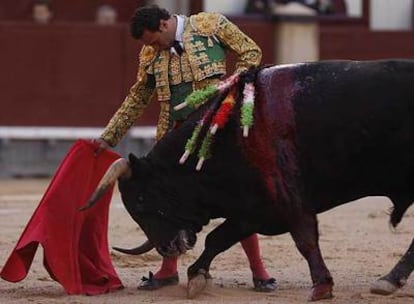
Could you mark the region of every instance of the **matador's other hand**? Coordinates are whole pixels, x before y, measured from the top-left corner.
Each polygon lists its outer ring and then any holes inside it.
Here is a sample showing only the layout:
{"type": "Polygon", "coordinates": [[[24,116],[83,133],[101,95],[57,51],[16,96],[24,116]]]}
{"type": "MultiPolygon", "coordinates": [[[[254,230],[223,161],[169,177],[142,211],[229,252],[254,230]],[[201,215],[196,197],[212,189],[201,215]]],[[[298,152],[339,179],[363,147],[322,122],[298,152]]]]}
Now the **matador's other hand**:
{"type": "Polygon", "coordinates": [[[94,144],[95,148],[95,156],[97,156],[105,150],[109,148],[110,147],[108,143],[104,140],[101,138],[94,138],[96,139],[92,139],[92,143],[94,144]]]}

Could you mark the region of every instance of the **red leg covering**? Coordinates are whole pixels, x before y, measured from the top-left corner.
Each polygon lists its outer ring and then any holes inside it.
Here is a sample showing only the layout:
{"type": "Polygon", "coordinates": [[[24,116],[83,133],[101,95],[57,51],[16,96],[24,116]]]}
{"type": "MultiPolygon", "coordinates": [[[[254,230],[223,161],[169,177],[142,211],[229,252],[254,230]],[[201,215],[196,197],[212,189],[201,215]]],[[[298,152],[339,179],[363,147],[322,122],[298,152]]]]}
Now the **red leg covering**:
{"type": "Polygon", "coordinates": [[[167,258],[163,258],[161,269],[154,275],[154,278],[159,279],[171,277],[176,275],[177,273],[177,262],[178,258],[176,257],[171,257],[167,258]]]}
{"type": "Polygon", "coordinates": [[[249,261],[250,267],[252,271],[253,278],[265,280],[269,279],[270,277],[265,268],[262,261],[260,253],[260,249],[257,234],[253,234],[240,242],[244,250],[249,261]]]}
{"type": "MultiPolygon", "coordinates": [[[[265,269],[260,255],[260,251],[258,239],[257,234],[254,234],[249,237],[241,241],[242,246],[248,258],[251,270],[254,278],[265,280],[269,279],[270,277],[265,269]]],[[[170,257],[168,258],[163,258],[161,269],[153,276],[157,279],[161,279],[173,276],[177,274],[177,257],[170,257]]]]}

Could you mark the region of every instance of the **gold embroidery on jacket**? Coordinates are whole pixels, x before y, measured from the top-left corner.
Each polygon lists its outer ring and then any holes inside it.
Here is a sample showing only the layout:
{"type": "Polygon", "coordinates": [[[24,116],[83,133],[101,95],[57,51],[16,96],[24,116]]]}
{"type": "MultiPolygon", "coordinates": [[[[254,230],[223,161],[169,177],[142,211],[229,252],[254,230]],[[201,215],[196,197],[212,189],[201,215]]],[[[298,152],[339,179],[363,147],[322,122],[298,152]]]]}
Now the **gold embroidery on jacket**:
{"type": "Polygon", "coordinates": [[[170,54],[169,73],[169,84],[171,85],[175,85],[179,84],[183,82],[190,82],[194,80],[190,66],[187,53],[182,53],[181,57],[174,54],[170,54]]]}
{"type": "Polygon", "coordinates": [[[153,67],[155,79],[156,83],[157,95],[159,101],[166,101],[170,99],[169,79],[168,70],[169,66],[170,54],[169,50],[164,50],[159,52],[159,54],[153,63],[153,67]]]}
{"type": "Polygon", "coordinates": [[[214,44],[212,36],[216,34],[217,29],[218,19],[220,18],[220,14],[216,13],[208,13],[202,12],[190,17],[190,23],[192,27],[197,33],[199,35],[207,37],[207,46],[211,48],[214,44]]]}
{"type": "Polygon", "coordinates": [[[224,16],[220,15],[218,26],[218,30],[216,31],[216,35],[219,40],[238,55],[238,59],[236,63],[236,72],[241,72],[247,69],[252,66],[257,66],[261,63],[262,54],[261,50],[253,40],[242,32],[240,30],[236,25],[231,22],[224,16]]]}
{"type": "Polygon", "coordinates": [[[217,78],[207,78],[197,82],[193,82],[193,90],[197,90],[202,89],[210,85],[216,85],[218,84],[220,80],[217,78]]]}
{"type": "Polygon", "coordinates": [[[166,133],[168,130],[170,126],[170,106],[169,102],[161,102],[160,105],[160,112],[158,120],[157,128],[156,133],[156,141],[160,140],[166,133]]]}
{"type": "Polygon", "coordinates": [[[101,136],[111,147],[116,146],[122,138],[138,118],[140,117],[150,101],[154,90],[139,82],[133,85],[128,95],[125,99],[121,106],[114,115],[109,122],[101,136]]]}
{"type": "Polygon", "coordinates": [[[154,75],[157,95],[160,102],[161,109],[157,127],[157,140],[164,136],[170,125],[170,91],[169,86],[179,82],[180,76],[182,82],[192,82],[193,89],[200,89],[212,84],[217,84],[219,79],[213,76],[225,74],[226,65],[225,60],[212,62],[208,61],[207,49],[214,46],[213,40],[236,53],[238,57],[236,65],[236,73],[247,69],[251,66],[256,66],[260,64],[262,54],[259,47],[235,25],[222,15],[214,13],[202,13],[186,18],[183,36],[184,52],[178,64],[174,58],[170,63],[170,55],[169,50],[157,52],[150,46],[144,46],[140,53],[140,64],[138,69],[137,82],[131,89],[129,94],[119,109],[111,119],[101,137],[112,146],[116,145],[135,121],[139,118],[151,99],[154,88],[147,87],[147,74],[154,75]],[[207,39],[205,43],[198,39],[194,39],[198,36],[207,39]]]}
{"type": "Polygon", "coordinates": [[[170,85],[173,85],[178,84],[182,82],[182,78],[181,63],[180,57],[174,54],[171,54],[170,58],[169,69],[169,79],[170,85]]]}
{"type": "Polygon", "coordinates": [[[183,79],[183,82],[190,82],[194,81],[194,79],[192,71],[190,65],[189,59],[187,53],[183,53],[181,57],[181,71],[183,79]]]}

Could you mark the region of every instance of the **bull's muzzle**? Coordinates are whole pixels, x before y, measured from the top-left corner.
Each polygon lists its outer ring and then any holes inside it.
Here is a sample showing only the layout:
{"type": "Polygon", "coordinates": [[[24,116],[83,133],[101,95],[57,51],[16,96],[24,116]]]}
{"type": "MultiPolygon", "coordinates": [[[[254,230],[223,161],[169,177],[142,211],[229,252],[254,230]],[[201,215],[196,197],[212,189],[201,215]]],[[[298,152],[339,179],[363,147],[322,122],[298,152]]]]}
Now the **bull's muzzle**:
{"type": "Polygon", "coordinates": [[[162,245],[155,248],[161,256],[166,257],[175,257],[180,255],[193,248],[196,242],[197,238],[195,233],[191,231],[185,230],[180,230],[175,238],[167,244],[162,245]]]}

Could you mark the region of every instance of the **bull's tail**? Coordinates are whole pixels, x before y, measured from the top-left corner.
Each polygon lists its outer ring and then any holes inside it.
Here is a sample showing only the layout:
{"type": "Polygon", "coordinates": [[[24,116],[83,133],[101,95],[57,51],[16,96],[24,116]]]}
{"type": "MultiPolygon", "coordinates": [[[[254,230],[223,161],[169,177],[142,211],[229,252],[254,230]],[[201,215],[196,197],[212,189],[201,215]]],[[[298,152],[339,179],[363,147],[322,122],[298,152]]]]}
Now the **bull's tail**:
{"type": "Polygon", "coordinates": [[[393,228],[396,228],[397,226],[401,221],[403,216],[407,210],[413,203],[413,201],[409,200],[400,200],[392,199],[394,205],[391,209],[390,216],[390,223],[393,228]]]}

